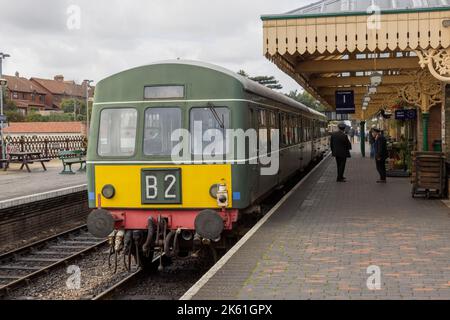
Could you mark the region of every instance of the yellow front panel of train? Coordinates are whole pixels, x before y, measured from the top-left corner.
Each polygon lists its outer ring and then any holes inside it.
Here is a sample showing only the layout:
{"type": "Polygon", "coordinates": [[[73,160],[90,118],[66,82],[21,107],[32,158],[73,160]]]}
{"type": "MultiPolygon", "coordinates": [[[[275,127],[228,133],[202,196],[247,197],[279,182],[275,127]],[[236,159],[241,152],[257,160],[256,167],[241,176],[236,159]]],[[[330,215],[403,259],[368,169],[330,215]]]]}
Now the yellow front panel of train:
{"type": "Polygon", "coordinates": [[[132,208],[189,209],[218,208],[217,201],[210,194],[211,186],[225,182],[228,190],[229,207],[232,208],[232,173],[231,165],[192,165],[170,166],[114,165],[95,165],[95,185],[97,206],[107,208],[132,208]],[[114,186],[115,195],[109,200],[102,195],[102,189],[108,185],[114,186]]]}

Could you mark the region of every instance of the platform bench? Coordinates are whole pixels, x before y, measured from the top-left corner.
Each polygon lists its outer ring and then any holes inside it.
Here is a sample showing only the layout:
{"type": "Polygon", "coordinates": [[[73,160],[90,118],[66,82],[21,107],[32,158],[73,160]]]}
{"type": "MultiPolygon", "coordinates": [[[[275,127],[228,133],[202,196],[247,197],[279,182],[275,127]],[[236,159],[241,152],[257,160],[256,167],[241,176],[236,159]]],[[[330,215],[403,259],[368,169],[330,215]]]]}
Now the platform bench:
{"type": "Polygon", "coordinates": [[[81,150],[75,150],[73,151],[63,151],[59,152],[58,157],[62,162],[64,167],[62,172],[59,174],[75,174],[72,170],[72,165],[76,164],[80,164],[80,169],[77,171],[85,171],[86,169],[86,160],[84,156],[84,152],[81,150]]]}

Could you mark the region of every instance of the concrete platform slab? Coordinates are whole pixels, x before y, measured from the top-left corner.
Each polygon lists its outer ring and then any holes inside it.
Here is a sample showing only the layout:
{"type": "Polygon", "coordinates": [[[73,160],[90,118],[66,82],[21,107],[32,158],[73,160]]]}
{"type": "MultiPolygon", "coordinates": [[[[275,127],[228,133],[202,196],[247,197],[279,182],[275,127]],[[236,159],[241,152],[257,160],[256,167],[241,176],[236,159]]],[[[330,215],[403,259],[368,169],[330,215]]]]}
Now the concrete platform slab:
{"type": "Polygon", "coordinates": [[[248,299],[252,300],[271,299],[279,300],[290,299],[358,299],[450,299],[450,209],[438,200],[412,199],[409,178],[389,179],[386,185],[376,184],[377,176],[374,161],[354,154],[348,164],[347,183],[336,183],[336,166],[332,158],[325,160],[259,228],[245,241],[238,244],[239,250],[232,250],[185,295],[183,299],[205,300],[214,299],[248,299]]]}
{"type": "Polygon", "coordinates": [[[75,187],[79,187],[87,183],[86,174],[85,172],[78,172],[74,175],[60,175],[62,168],[61,161],[55,160],[46,165],[48,170],[49,171],[44,171],[40,164],[34,164],[30,166],[31,172],[29,174],[26,170],[20,171],[20,165],[16,164],[11,164],[11,168],[7,171],[0,170],[0,202],[10,201],[14,199],[39,195],[51,191],[75,187]]]}

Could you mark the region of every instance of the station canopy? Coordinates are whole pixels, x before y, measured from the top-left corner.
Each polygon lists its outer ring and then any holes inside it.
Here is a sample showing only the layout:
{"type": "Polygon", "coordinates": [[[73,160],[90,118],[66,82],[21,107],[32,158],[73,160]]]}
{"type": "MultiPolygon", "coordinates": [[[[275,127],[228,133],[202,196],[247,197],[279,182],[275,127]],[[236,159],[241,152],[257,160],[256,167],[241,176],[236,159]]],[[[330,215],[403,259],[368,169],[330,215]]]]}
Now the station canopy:
{"type": "Polygon", "coordinates": [[[450,81],[450,0],[325,0],[282,14],[262,15],[264,34],[264,53],[266,57],[296,81],[331,111],[335,110],[336,91],[345,90],[354,92],[356,109],[355,118],[363,120],[384,109],[403,101],[421,108],[422,112],[428,112],[431,107],[442,101],[442,84],[450,81]]]}

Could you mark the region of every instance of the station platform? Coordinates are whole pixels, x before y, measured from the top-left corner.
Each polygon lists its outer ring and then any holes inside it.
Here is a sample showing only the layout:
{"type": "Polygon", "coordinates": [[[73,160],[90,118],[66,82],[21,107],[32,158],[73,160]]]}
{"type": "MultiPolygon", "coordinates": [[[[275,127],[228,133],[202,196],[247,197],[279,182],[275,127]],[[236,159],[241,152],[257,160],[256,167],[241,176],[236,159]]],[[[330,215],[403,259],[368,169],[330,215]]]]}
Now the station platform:
{"type": "Polygon", "coordinates": [[[46,165],[48,171],[44,171],[40,164],[35,164],[30,167],[31,171],[30,173],[25,170],[19,170],[20,164],[11,164],[10,168],[6,172],[0,169],[0,208],[15,205],[19,205],[27,202],[41,200],[50,197],[54,197],[81,190],[87,182],[86,172],[76,172],[78,167],[74,166],[75,175],[63,175],[59,174],[62,170],[62,165],[60,160],[54,160],[46,165]]]}
{"type": "Polygon", "coordinates": [[[378,178],[374,161],[354,153],[349,161],[346,173],[348,183],[336,183],[336,164],[332,157],[327,158],[261,221],[194,286],[183,296],[181,300],[238,300],[242,299],[257,300],[316,300],[353,299],[357,300],[374,299],[450,299],[450,209],[440,200],[412,199],[410,180],[403,178],[388,179],[386,186],[375,182],[378,178]],[[370,278],[374,269],[376,278],[370,278]],[[380,280],[378,288],[376,279],[380,280]]]}

